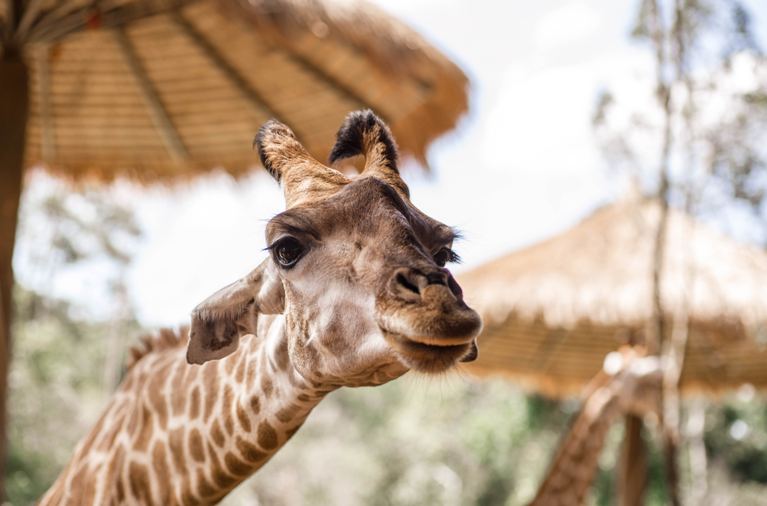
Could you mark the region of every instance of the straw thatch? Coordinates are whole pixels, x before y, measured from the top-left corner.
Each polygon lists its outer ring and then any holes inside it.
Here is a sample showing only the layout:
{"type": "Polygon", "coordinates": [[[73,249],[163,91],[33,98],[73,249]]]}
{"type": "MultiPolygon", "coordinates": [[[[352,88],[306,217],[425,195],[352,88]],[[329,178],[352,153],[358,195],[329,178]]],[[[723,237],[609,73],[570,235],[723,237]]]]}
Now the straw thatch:
{"type": "MultiPolygon", "coordinates": [[[[653,251],[660,208],[657,202],[635,197],[601,209],[562,235],[490,262],[458,278],[468,301],[480,309],[486,324],[480,340],[480,356],[474,371],[502,371],[553,395],[577,392],[601,369],[605,356],[623,343],[642,343],[644,325],[651,316],[653,251]]],[[[662,302],[670,320],[688,305],[691,326],[680,389],[714,391],[750,383],[758,387],[767,387],[767,253],[754,247],[738,244],[681,212],[670,211],[661,286],[662,302]]]]}
{"type": "Polygon", "coordinates": [[[109,179],[119,172],[145,179],[192,175],[219,166],[237,176],[259,162],[251,147],[254,134],[262,123],[273,117],[289,125],[313,155],[324,162],[334,141],[334,134],[348,112],[370,107],[390,124],[404,154],[425,163],[425,152],[430,141],[453,128],[467,107],[467,80],[461,70],[402,23],[368,3],[324,0],[157,0],[149,1],[31,0],[28,9],[34,22],[19,28],[25,58],[31,69],[31,103],[27,134],[26,165],[43,162],[56,172],[69,176],[93,174],[109,179]]]}

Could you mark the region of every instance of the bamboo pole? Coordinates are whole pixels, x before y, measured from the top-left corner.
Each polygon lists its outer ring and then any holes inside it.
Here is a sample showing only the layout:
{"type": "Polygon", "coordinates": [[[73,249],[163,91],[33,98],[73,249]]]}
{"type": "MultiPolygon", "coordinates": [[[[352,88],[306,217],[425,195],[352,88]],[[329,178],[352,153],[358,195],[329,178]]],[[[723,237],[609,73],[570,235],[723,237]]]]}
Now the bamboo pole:
{"type": "Polygon", "coordinates": [[[11,347],[10,325],[12,318],[12,294],[13,280],[12,261],[22,180],[23,161],[28,110],[28,70],[19,52],[8,47],[0,59],[0,312],[1,316],[0,321],[0,496],[4,497],[3,480],[7,455],[6,435],[7,405],[7,384],[11,347]]]}

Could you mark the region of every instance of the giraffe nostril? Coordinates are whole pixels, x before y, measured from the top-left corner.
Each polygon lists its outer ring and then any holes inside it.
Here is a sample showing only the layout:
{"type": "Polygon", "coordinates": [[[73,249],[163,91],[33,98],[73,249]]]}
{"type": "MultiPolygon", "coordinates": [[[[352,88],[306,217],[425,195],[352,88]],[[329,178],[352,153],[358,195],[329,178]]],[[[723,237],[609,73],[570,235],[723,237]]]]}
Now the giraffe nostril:
{"type": "Polygon", "coordinates": [[[420,291],[418,287],[410,282],[405,275],[400,271],[396,276],[396,280],[399,285],[416,294],[420,295],[420,291]]]}

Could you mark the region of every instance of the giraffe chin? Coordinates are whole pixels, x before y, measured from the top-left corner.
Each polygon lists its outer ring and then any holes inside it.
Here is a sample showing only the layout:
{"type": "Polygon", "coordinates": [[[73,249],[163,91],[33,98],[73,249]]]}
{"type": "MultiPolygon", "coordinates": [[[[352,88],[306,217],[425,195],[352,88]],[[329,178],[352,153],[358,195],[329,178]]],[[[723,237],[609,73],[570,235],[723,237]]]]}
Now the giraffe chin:
{"type": "Polygon", "coordinates": [[[461,359],[469,354],[472,346],[472,342],[455,345],[445,345],[427,344],[410,339],[400,334],[393,333],[382,329],[384,337],[394,350],[401,361],[410,369],[426,373],[439,373],[447,371],[458,363],[461,359]]]}

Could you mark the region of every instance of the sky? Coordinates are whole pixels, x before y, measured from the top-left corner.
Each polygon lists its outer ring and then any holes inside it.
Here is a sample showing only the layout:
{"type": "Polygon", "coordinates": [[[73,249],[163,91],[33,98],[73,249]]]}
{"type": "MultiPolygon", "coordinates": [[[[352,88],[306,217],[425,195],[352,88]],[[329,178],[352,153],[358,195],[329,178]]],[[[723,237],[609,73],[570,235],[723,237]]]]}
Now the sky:
{"type": "MultiPolygon", "coordinates": [[[[591,118],[600,89],[630,90],[653,73],[650,53],[627,37],[638,3],[633,0],[498,1],[480,0],[377,0],[379,6],[408,23],[464,70],[471,80],[470,111],[455,130],[433,144],[428,156],[432,174],[425,175],[410,165],[403,172],[414,204],[427,214],[462,231],[465,238],[454,247],[464,262],[451,270],[460,274],[496,257],[550,237],[573,226],[598,207],[620,197],[628,183],[607,169],[592,137],[591,118]]],[[[186,322],[191,309],[215,291],[249,273],[265,256],[264,227],[269,218],[285,209],[280,189],[262,170],[238,183],[223,174],[197,180],[173,190],[157,188],[142,192],[136,212],[145,233],[128,274],[128,286],[140,320],[145,326],[174,325],[186,322]]],[[[77,299],[88,296],[87,272],[80,272],[55,287],[56,295],[77,299]]],[[[767,34],[767,2],[750,1],[756,33],[767,34]]],[[[127,195],[135,191],[126,186],[115,191],[127,195]]],[[[17,265],[20,281],[24,282],[24,268],[17,265]]],[[[636,94],[637,101],[650,99],[636,94]]]]}

